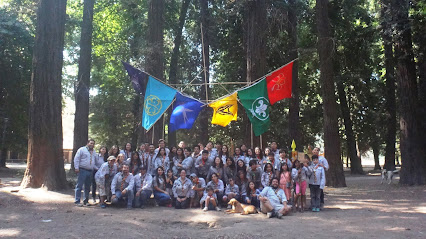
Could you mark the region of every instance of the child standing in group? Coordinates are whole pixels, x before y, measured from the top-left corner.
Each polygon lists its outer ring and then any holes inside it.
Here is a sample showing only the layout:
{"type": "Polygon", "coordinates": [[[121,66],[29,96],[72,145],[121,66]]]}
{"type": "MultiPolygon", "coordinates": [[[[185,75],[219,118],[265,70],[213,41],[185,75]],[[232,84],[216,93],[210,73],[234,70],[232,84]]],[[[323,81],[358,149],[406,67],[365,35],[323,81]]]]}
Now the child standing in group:
{"type": "Polygon", "coordinates": [[[313,162],[311,166],[309,167],[309,171],[310,177],[309,182],[311,186],[310,189],[311,189],[310,194],[311,194],[312,210],[314,212],[319,212],[320,210],[320,201],[321,189],[324,189],[325,183],[325,172],[323,167],[319,165],[319,160],[318,155],[313,155],[312,158],[313,162]]]}
{"type": "Polygon", "coordinates": [[[284,162],[285,163],[281,163],[279,174],[279,187],[284,190],[286,196],[288,201],[290,201],[291,195],[291,189],[292,185],[291,174],[288,164],[284,162]]]}
{"type": "Polygon", "coordinates": [[[295,160],[294,164],[294,168],[292,170],[292,178],[294,181],[296,185],[295,199],[294,201],[293,210],[294,212],[298,206],[300,212],[303,212],[304,208],[304,203],[306,195],[307,182],[308,178],[308,167],[307,163],[301,164],[299,160],[295,160]],[[299,204],[299,200],[300,198],[300,202],[299,204]]]}

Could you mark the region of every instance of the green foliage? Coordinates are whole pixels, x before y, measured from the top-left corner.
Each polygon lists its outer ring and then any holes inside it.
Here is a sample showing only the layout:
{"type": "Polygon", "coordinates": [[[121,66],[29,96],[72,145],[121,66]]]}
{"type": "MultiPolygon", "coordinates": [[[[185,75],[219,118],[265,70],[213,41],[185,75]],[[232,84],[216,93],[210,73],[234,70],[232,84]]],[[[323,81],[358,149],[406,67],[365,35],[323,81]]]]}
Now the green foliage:
{"type": "Polygon", "coordinates": [[[5,9],[0,9],[0,118],[1,132],[3,134],[4,118],[8,118],[5,147],[9,150],[21,152],[25,152],[27,148],[28,122],[28,114],[29,94],[31,75],[31,67],[33,40],[32,33],[28,30],[28,26],[19,19],[19,14],[5,9]]]}

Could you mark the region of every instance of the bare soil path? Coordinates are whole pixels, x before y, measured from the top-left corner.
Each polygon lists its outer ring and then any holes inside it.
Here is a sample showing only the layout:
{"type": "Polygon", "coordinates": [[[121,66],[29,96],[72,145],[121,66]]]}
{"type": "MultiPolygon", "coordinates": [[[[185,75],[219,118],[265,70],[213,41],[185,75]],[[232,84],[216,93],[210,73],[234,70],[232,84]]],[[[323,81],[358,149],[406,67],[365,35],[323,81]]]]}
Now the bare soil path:
{"type": "Polygon", "coordinates": [[[268,219],[262,214],[245,216],[239,215],[228,215],[223,212],[204,212],[199,209],[177,210],[171,208],[157,207],[129,210],[114,208],[101,209],[97,206],[77,208],[73,204],[73,189],[60,192],[49,192],[42,189],[20,189],[19,185],[25,166],[16,164],[9,164],[9,169],[0,169],[0,238],[317,238],[426,238],[426,186],[405,187],[398,184],[398,178],[390,185],[380,183],[380,177],[377,173],[364,176],[346,176],[348,188],[326,188],[326,208],[318,213],[309,212],[295,213],[281,219],[268,219]]]}

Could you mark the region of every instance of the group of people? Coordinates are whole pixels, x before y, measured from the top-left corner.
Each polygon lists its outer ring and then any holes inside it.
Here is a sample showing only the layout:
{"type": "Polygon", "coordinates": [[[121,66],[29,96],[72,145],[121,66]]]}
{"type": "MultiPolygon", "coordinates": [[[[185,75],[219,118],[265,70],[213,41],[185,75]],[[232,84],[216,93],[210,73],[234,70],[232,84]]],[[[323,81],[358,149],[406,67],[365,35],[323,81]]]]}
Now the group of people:
{"type": "Polygon", "coordinates": [[[242,145],[236,148],[231,156],[228,146],[218,142],[208,142],[206,146],[199,144],[192,147],[186,147],[185,142],[181,141],[177,147],[167,148],[164,140],[160,139],[157,146],[144,142],[137,151],[132,151],[132,145],[128,142],[121,151],[115,144],[109,151],[102,145],[98,153],[94,150],[95,140],[89,139],[86,146],[81,147],[77,152],[74,159],[74,167],[78,177],[75,192],[75,205],[80,206],[88,205],[91,189],[93,200],[96,204],[98,190],[100,201],[100,208],[106,208],[108,201],[113,205],[126,205],[127,209],[138,208],[145,208],[149,199],[153,194],[157,206],[175,207],[177,209],[194,208],[199,207],[205,211],[210,210],[220,211],[233,198],[244,204],[251,204],[270,217],[275,216],[279,218],[293,210],[303,212],[306,208],[306,189],[309,184],[311,199],[311,211],[319,212],[324,202],[323,190],[325,185],[325,173],[328,169],[328,162],[324,157],[319,155],[320,149],[315,147],[312,151],[312,159],[307,154],[303,160],[292,160],[287,157],[287,153],[284,149],[278,150],[276,142],[272,142],[264,151],[257,146],[254,150],[242,145]],[[84,194],[83,204],[81,204],[81,192],[84,187],[84,194]]]}

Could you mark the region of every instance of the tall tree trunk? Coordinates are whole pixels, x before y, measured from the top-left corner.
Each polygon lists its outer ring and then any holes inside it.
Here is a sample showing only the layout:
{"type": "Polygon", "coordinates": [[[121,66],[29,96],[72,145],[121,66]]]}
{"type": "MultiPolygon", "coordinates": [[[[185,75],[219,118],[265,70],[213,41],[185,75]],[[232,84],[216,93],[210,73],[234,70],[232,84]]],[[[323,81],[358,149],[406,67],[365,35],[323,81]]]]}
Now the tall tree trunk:
{"type": "Polygon", "coordinates": [[[416,70],[413,53],[412,46],[411,26],[408,17],[409,5],[409,1],[404,0],[393,1],[392,9],[395,14],[396,29],[395,50],[395,54],[397,61],[397,80],[400,97],[400,136],[401,166],[401,172],[400,183],[409,185],[420,184],[425,184],[426,179],[424,171],[425,156],[420,154],[420,142],[425,142],[419,138],[419,125],[417,113],[418,103],[418,95],[416,77],[416,70]]]}
{"type": "MultiPolygon", "coordinates": [[[[303,150],[303,146],[301,140],[301,133],[299,125],[300,100],[300,96],[298,78],[298,61],[293,62],[292,85],[292,98],[290,99],[289,114],[289,134],[290,140],[295,140],[297,149],[299,151],[303,150]]],[[[290,60],[298,59],[298,54],[297,23],[298,19],[296,10],[297,8],[296,4],[296,0],[289,0],[288,17],[288,26],[289,44],[288,42],[289,56],[290,60]]]]}
{"type": "Polygon", "coordinates": [[[338,91],[338,95],[340,100],[340,106],[344,122],[345,127],[346,141],[348,149],[348,155],[350,159],[351,163],[350,167],[351,169],[351,174],[364,174],[361,163],[361,161],[357,154],[357,150],[355,136],[353,130],[353,125],[352,120],[350,116],[350,112],[347,101],[346,94],[343,83],[343,78],[338,79],[336,83],[338,91]]]}
{"type": "MultiPolygon", "coordinates": [[[[255,0],[246,2],[245,27],[246,50],[247,68],[247,82],[252,82],[266,73],[266,27],[267,23],[266,12],[266,5],[265,1],[259,0],[255,0]]],[[[249,130],[248,133],[252,133],[254,141],[252,147],[260,146],[260,137],[254,136],[254,133],[249,130]]],[[[252,135],[248,135],[249,139],[252,135]]]]}
{"type": "MultiPolygon", "coordinates": [[[[200,20],[202,28],[202,33],[203,49],[202,47],[203,55],[203,65],[205,71],[203,75],[203,82],[209,83],[209,79],[210,57],[209,51],[210,45],[210,38],[209,40],[210,35],[209,30],[210,32],[210,15],[208,7],[208,0],[200,0],[200,20]]],[[[209,107],[204,107],[200,113],[200,133],[199,137],[203,144],[207,144],[209,138],[208,127],[208,119],[210,114],[209,107]]],[[[202,99],[207,100],[206,93],[206,89],[209,95],[209,87],[201,86],[200,97],[202,99]]]]}
{"type": "Polygon", "coordinates": [[[327,179],[327,185],[338,187],[345,187],[346,185],[342,162],[340,158],[340,139],[338,130],[337,107],[333,75],[334,71],[333,66],[334,48],[334,43],[331,32],[328,14],[328,0],[316,0],[316,14],[318,34],[318,51],[320,62],[320,80],[323,102],[324,132],[324,151],[330,167],[326,175],[327,179]]]}
{"type": "MultiPolygon", "coordinates": [[[[146,58],[146,66],[145,68],[147,72],[155,77],[164,80],[164,32],[164,8],[165,4],[164,0],[151,0],[149,4],[148,19],[148,52],[146,58]]],[[[152,128],[149,132],[153,133],[153,143],[157,143],[159,139],[163,136],[163,115],[152,128]]],[[[152,141],[150,137],[148,142],[152,141]]]]}
{"type": "Polygon", "coordinates": [[[387,126],[386,124],[385,149],[385,162],[384,167],[388,170],[395,170],[395,154],[396,132],[396,115],[395,80],[394,73],[395,63],[393,53],[392,30],[392,18],[390,0],[382,0],[381,5],[381,21],[382,31],[381,33],[384,47],[385,63],[386,75],[385,73],[386,85],[386,100],[385,104],[386,112],[386,118],[387,126]]]}
{"type": "MultiPolygon", "coordinates": [[[[77,87],[75,93],[75,103],[76,105],[74,123],[74,131],[73,150],[72,159],[79,148],[87,144],[88,136],[88,127],[89,105],[90,76],[91,66],[92,35],[93,29],[93,12],[95,0],[84,0],[83,19],[81,29],[80,52],[78,71],[77,87]]],[[[71,160],[71,171],[74,171],[74,160],[71,160]]]]}
{"type": "MultiPolygon", "coordinates": [[[[180,53],[180,47],[182,40],[182,32],[184,25],[188,8],[190,3],[190,0],[183,0],[180,12],[179,21],[179,23],[175,30],[175,35],[173,52],[171,58],[169,76],[169,80],[171,84],[178,84],[177,77],[178,61],[180,53]]],[[[173,146],[177,146],[176,139],[176,131],[172,132],[170,132],[170,128],[169,127],[168,137],[168,141],[169,145],[173,146]]],[[[174,108],[170,107],[169,112],[169,117],[171,114],[173,109],[174,108]]]]}
{"type": "Polygon", "coordinates": [[[376,142],[372,142],[371,145],[373,151],[375,167],[374,166],[374,170],[380,170],[381,168],[379,160],[380,153],[379,144],[376,142]]]}
{"type": "Polygon", "coordinates": [[[139,94],[135,94],[134,96],[133,103],[132,113],[134,117],[133,123],[133,127],[131,135],[132,152],[134,150],[138,150],[138,144],[139,126],[140,118],[139,114],[140,102],[140,96],[139,94]]]}
{"type": "Polygon", "coordinates": [[[62,125],[61,77],[63,61],[64,35],[65,31],[66,0],[42,0],[38,3],[36,32],[33,59],[33,70],[31,79],[29,117],[29,126],[28,149],[27,167],[21,185],[23,187],[44,187],[50,190],[59,190],[66,187],[63,152],[62,125]]]}

